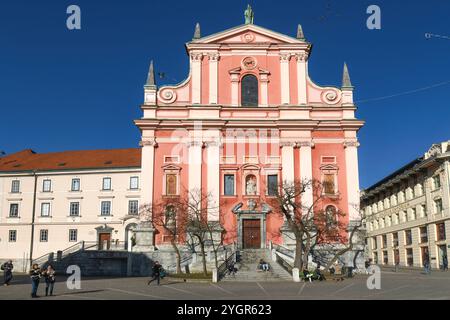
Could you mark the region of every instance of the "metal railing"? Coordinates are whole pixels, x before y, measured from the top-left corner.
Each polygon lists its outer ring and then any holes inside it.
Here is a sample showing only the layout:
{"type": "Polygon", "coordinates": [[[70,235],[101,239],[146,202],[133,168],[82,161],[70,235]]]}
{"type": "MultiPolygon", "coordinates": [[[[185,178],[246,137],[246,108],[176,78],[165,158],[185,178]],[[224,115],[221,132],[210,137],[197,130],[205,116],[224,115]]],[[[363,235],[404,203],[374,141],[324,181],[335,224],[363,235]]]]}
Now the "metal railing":
{"type": "Polygon", "coordinates": [[[229,257],[218,267],[217,271],[218,275],[217,274],[218,280],[221,280],[226,274],[230,266],[235,264],[236,262],[236,251],[233,251],[229,257]]]}

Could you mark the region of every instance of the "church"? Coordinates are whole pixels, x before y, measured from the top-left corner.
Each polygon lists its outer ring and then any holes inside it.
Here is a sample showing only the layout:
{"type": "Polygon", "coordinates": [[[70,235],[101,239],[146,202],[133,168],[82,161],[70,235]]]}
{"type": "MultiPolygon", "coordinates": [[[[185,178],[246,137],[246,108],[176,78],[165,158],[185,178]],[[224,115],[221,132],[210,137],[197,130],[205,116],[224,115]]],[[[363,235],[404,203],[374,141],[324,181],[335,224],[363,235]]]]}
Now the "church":
{"type": "MultiPolygon", "coordinates": [[[[47,154],[40,154],[27,150],[0,158],[0,260],[29,261],[48,253],[63,250],[81,241],[94,243],[101,249],[123,248],[133,251],[132,238],[139,221],[139,209],[142,205],[156,203],[165,198],[176,197],[186,190],[201,190],[208,193],[219,208],[219,214],[208,212],[208,221],[221,221],[221,240],[224,245],[233,244],[242,249],[267,248],[270,243],[283,244],[287,241],[280,232],[284,222],[283,217],[273,214],[269,204],[285,181],[313,179],[327,183],[325,205],[346,213],[344,223],[359,220],[358,131],[365,123],[356,118],[352,86],[348,70],[344,63],[342,85],[321,87],[309,77],[308,66],[312,44],[306,40],[300,24],[292,37],[254,24],[253,12],[247,10],[244,24],[203,37],[199,24],[195,29],[193,39],[185,44],[191,70],[185,80],[177,85],[157,85],[152,61],[144,89],[144,101],[141,107],[142,117],[134,121],[141,134],[140,149],[73,151],[47,154]]],[[[164,247],[169,241],[164,231],[156,228],[150,240],[152,247],[164,247]]],[[[301,200],[306,205],[314,203],[313,190],[304,193],[301,200]]]]}

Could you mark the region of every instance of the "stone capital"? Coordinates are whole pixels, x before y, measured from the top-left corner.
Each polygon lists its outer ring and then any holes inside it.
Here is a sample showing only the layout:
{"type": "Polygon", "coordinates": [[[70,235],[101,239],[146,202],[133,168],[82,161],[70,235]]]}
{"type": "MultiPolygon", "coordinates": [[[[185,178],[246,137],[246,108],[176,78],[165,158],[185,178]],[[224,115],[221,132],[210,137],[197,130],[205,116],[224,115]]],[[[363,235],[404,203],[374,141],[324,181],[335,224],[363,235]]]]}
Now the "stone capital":
{"type": "Polygon", "coordinates": [[[313,142],[309,141],[299,141],[301,142],[297,142],[297,147],[300,148],[308,147],[313,148],[315,146],[313,142]]]}
{"type": "Polygon", "coordinates": [[[191,62],[192,61],[200,61],[202,60],[204,55],[202,54],[204,53],[190,53],[191,62]]]}
{"type": "Polygon", "coordinates": [[[360,143],[357,141],[346,141],[343,143],[344,147],[345,148],[352,147],[356,147],[356,148],[360,146],[360,143]]]}
{"type": "Polygon", "coordinates": [[[207,54],[209,61],[216,61],[220,60],[220,56],[219,53],[209,53],[207,54]]]}
{"type": "Polygon", "coordinates": [[[291,55],[292,54],[287,53],[284,53],[280,54],[280,61],[282,62],[286,62],[286,63],[290,61],[291,55]]]}
{"type": "Polygon", "coordinates": [[[142,138],[139,145],[142,147],[150,146],[155,147],[159,146],[158,145],[158,144],[155,137],[152,137],[148,138],[142,138]]]}
{"type": "Polygon", "coordinates": [[[305,62],[307,61],[309,56],[306,52],[301,52],[303,53],[299,53],[295,54],[295,59],[296,57],[297,62],[305,62]]]}

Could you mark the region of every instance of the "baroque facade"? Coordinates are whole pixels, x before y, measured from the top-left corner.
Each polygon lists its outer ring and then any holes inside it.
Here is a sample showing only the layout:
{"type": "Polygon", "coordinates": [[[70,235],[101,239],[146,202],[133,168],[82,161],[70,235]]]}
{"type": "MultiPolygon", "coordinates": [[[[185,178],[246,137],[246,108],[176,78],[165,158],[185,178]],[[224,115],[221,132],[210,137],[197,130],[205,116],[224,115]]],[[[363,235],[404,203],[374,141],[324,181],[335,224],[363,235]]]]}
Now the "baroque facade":
{"type": "Polygon", "coordinates": [[[367,252],[369,257],[375,264],[386,265],[398,265],[402,267],[422,267],[426,259],[430,262],[432,268],[442,268],[445,260],[447,260],[450,241],[450,141],[432,145],[432,146],[423,156],[411,162],[364,191],[361,198],[361,208],[364,217],[367,233],[367,252]]]}
{"type": "MultiPolygon", "coordinates": [[[[286,243],[279,231],[283,224],[283,217],[272,214],[267,203],[285,181],[300,179],[325,181],[329,187],[322,206],[333,206],[345,213],[344,224],[359,220],[358,131],[364,123],[355,117],[356,107],[353,102],[353,90],[346,64],[341,87],[322,87],[312,81],[307,70],[312,44],[306,41],[299,25],[296,36],[291,37],[253,24],[250,18],[243,24],[202,38],[198,24],[193,39],[186,44],[190,67],[190,75],[181,84],[156,86],[152,62],[144,90],[143,116],[134,122],[141,132],[140,149],[99,151],[71,152],[40,154],[27,151],[0,158],[0,258],[26,259],[33,250],[33,257],[65,248],[76,241],[92,241],[109,247],[115,242],[130,243],[130,232],[139,222],[135,207],[154,203],[166,197],[176,197],[185,190],[206,190],[220,209],[220,214],[208,214],[208,221],[221,221],[223,228],[221,236],[224,244],[236,243],[241,248],[266,248],[270,241],[280,244],[286,243]]],[[[151,245],[158,247],[168,243],[167,236],[163,230],[155,228],[151,245]]],[[[306,205],[314,203],[313,190],[304,193],[301,200],[306,205]]]]}

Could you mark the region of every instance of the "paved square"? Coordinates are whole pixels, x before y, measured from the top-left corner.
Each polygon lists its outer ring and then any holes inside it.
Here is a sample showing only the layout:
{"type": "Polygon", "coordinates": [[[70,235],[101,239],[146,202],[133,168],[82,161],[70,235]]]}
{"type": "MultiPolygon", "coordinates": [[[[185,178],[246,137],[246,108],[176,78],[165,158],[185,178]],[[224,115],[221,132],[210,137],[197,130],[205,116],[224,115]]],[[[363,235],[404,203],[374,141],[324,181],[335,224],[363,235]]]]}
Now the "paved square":
{"type": "MultiPolygon", "coordinates": [[[[45,283],[41,282],[38,292],[42,299],[67,300],[197,300],[272,300],[339,299],[361,300],[396,299],[450,299],[450,273],[446,272],[435,271],[430,275],[425,275],[418,271],[398,272],[382,271],[381,280],[381,290],[369,290],[366,285],[367,276],[359,275],[341,282],[330,281],[307,283],[281,282],[237,282],[203,283],[183,282],[179,280],[165,279],[161,282],[161,287],[155,284],[147,285],[148,278],[88,278],[82,279],[81,290],[70,290],[66,288],[65,277],[59,276],[55,288],[55,297],[41,297],[44,295],[45,283]]],[[[0,300],[11,299],[17,300],[30,299],[31,286],[27,275],[16,275],[10,287],[0,287],[0,300]]]]}

